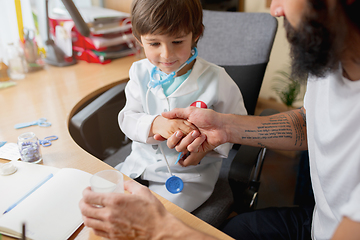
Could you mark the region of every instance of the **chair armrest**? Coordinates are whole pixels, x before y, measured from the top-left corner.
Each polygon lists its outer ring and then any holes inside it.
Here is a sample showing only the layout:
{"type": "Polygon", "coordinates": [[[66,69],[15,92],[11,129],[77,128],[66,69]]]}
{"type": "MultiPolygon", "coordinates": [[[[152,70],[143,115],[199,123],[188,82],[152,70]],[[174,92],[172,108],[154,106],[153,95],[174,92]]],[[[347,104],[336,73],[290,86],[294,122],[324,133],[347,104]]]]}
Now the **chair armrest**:
{"type": "Polygon", "coordinates": [[[129,142],[126,137],[122,132],[118,124],[118,114],[125,104],[126,100],[124,90],[127,83],[122,83],[110,89],[99,96],[73,116],[70,121],[69,128],[70,133],[76,143],[85,150],[96,157],[102,160],[114,153],[122,146],[129,142]]]}
{"type": "MultiPolygon", "coordinates": [[[[266,150],[265,148],[255,147],[245,145],[241,145],[234,158],[231,165],[228,177],[229,184],[231,188],[233,194],[234,200],[234,211],[238,213],[249,211],[251,211],[255,206],[254,202],[256,201],[257,194],[260,184],[260,176],[264,158],[266,150]]],[[[266,109],[259,115],[266,116],[278,113],[278,111],[271,109],[266,109]]]]}

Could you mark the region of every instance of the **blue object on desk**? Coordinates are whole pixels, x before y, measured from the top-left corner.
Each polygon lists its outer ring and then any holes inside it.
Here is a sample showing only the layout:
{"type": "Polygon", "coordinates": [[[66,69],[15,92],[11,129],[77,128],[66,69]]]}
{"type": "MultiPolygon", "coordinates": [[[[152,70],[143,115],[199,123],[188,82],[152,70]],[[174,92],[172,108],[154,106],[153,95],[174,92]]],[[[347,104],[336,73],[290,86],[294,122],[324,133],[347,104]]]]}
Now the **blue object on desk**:
{"type": "Polygon", "coordinates": [[[23,123],[17,124],[14,126],[16,130],[17,129],[23,128],[27,127],[37,125],[41,127],[47,127],[51,126],[51,123],[46,121],[48,120],[45,118],[41,118],[35,121],[23,123]]]}
{"type": "Polygon", "coordinates": [[[7,141],[0,141],[0,147],[1,147],[7,143],[7,141]]]}
{"type": "Polygon", "coordinates": [[[53,135],[51,136],[45,137],[44,139],[40,140],[39,141],[39,142],[42,146],[47,147],[52,145],[51,141],[57,140],[58,138],[57,136],[53,135]]]}
{"type": "Polygon", "coordinates": [[[21,198],[13,204],[7,209],[5,211],[3,214],[5,214],[10,211],[26,198],[30,195],[40,187],[46,182],[53,177],[53,174],[52,173],[50,174],[43,180],[31,190],[21,198]]]}

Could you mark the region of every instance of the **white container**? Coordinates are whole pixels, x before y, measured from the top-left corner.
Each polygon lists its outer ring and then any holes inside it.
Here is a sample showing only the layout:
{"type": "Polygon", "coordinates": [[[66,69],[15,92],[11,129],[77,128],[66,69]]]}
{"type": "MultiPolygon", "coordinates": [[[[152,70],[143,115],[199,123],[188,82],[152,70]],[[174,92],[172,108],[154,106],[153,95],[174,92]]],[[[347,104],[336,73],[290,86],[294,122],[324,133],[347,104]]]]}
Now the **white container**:
{"type": "Polygon", "coordinates": [[[39,141],[38,139],[33,132],[22,133],[18,138],[18,145],[22,161],[27,162],[34,163],[38,163],[42,161],[42,154],[41,154],[39,141]]]}
{"type": "Polygon", "coordinates": [[[21,48],[17,46],[12,43],[9,43],[7,47],[8,64],[9,70],[9,75],[11,79],[16,79],[16,80],[25,78],[25,74],[27,71],[27,65],[26,61],[24,57],[24,54],[21,48]]]}

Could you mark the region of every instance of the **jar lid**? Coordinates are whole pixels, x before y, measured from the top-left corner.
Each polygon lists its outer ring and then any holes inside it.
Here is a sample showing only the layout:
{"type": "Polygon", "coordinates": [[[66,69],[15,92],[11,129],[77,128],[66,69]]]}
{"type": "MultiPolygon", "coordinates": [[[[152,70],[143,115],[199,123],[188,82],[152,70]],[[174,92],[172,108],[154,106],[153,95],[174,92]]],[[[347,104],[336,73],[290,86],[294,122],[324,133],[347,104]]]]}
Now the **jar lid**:
{"type": "Polygon", "coordinates": [[[11,162],[7,162],[9,163],[1,164],[0,167],[0,174],[3,175],[10,175],[16,172],[17,171],[17,167],[11,162]]]}
{"type": "Polygon", "coordinates": [[[21,140],[19,139],[24,140],[31,139],[35,137],[35,134],[32,132],[28,132],[24,133],[20,135],[19,135],[18,139],[21,140]]]}

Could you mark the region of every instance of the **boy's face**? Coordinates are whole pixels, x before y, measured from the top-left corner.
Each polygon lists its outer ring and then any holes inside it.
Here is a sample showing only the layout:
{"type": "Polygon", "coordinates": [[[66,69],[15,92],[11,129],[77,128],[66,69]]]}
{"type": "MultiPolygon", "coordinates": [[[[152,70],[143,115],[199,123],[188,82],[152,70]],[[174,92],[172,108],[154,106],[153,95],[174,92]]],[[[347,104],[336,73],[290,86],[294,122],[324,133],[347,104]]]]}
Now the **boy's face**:
{"type": "MultiPolygon", "coordinates": [[[[192,33],[187,34],[182,34],[178,36],[173,36],[157,34],[149,34],[141,36],[141,44],[144,49],[145,54],[149,61],[157,67],[162,71],[168,74],[176,70],[185,62],[186,62],[191,55],[191,51],[194,41],[192,38],[192,33]]],[[[184,74],[190,69],[192,68],[194,61],[192,63],[185,66],[182,70],[178,72],[177,76],[184,74]]]]}

